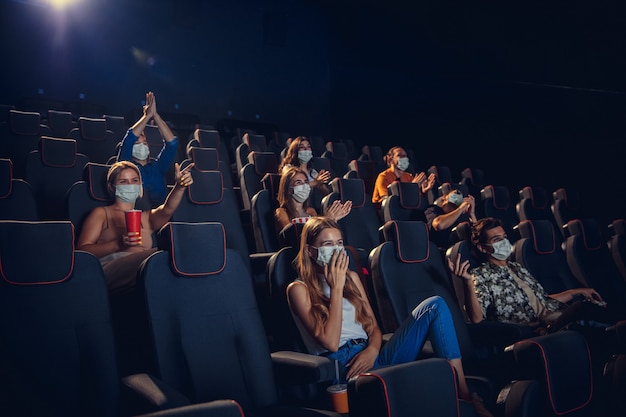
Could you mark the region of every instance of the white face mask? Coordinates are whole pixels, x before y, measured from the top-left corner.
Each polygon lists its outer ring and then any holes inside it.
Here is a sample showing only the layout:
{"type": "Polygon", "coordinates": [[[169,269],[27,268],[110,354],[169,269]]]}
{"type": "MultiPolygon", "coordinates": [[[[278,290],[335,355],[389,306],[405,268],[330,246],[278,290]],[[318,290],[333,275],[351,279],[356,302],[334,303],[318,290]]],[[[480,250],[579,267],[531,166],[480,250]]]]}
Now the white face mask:
{"type": "Polygon", "coordinates": [[[333,246],[323,246],[317,247],[317,257],[316,262],[321,266],[327,265],[330,261],[332,256],[335,251],[338,251],[338,253],[343,252],[345,253],[345,249],[344,246],[337,245],[333,246]]]}
{"type": "Polygon", "coordinates": [[[495,250],[491,255],[495,259],[503,261],[507,259],[511,255],[512,251],[512,245],[509,240],[505,238],[502,240],[489,245],[495,250]]]}
{"type": "Polygon", "coordinates": [[[459,193],[453,193],[448,196],[448,202],[457,205],[455,206],[459,206],[463,201],[463,195],[459,193]]]}
{"type": "Polygon", "coordinates": [[[144,143],[138,142],[133,145],[132,154],[132,156],[138,160],[145,160],[149,157],[150,151],[150,150],[148,145],[144,143]]]}
{"type": "Polygon", "coordinates": [[[407,157],[402,157],[398,159],[397,168],[402,171],[405,171],[409,166],[409,158],[407,157]]]}
{"type": "Polygon", "coordinates": [[[299,150],[298,153],[298,158],[301,163],[307,163],[311,160],[313,155],[311,150],[299,150]]]}
{"type": "Polygon", "coordinates": [[[309,197],[311,189],[309,184],[305,182],[305,184],[298,185],[293,187],[293,197],[297,202],[301,203],[305,201],[309,197]]]}
{"type": "Polygon", "coordinates": [[[115,186],[115,194],[116,198],[123,202],[128,203],[134,203],[141,194],[142,186],[138,184],[121,184],[115,186]]]}

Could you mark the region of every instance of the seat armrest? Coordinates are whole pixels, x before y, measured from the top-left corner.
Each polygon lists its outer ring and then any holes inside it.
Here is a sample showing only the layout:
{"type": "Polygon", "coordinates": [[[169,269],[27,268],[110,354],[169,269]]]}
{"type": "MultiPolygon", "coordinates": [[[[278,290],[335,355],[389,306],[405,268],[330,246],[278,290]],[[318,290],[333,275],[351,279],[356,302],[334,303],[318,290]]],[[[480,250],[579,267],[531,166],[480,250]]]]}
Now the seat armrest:
{"type": "Polygon", "coordinates": [[[194,404],[173,409],[164,410],[146,414],[139,415],[135,417],[211,417],[244,417],[244,412],[236,401],[232,400],[217,400],[204,403],[194,404]]]}
{"type": "Polygon", "coordinates": [[[313,384],[323,382],[332,381],[335,377],[335,368],[334,361],[326,357],[303,353],[290,351],[278,351],[271,354],[275,374],[278,385],[285,386],[303,384],[313,384]]]}
{"type": "Polygon", "coordinates": [[[487,345],[494,346],[499,352],[505,347],[517,341],[537,336],[532,327],[526,325],[522,325],[483,320],[482,322],[475,324],[468,324],[468,328],[473,342],[476,346],[483,346],[487,345]]]}
{"type": "Polygon", "coordinates": [[[130,415],[134,415],[185,406],[192,403],[187,397],[154,376],[143,373],[126,376],[121,379],[123,402],[124,406],[130,415]]]}

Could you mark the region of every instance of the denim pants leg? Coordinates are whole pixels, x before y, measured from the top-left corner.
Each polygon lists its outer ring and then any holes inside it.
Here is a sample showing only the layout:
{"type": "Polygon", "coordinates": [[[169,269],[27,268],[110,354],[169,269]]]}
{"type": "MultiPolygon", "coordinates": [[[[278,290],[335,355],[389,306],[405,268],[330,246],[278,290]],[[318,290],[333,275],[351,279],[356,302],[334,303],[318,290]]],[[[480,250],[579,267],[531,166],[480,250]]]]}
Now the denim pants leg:
{"type": "Polygon", "coordinates": [[[417,358],[426,340],[429,336],[435,352],[437,356],[449,360],[461,357],[456,332],[450,311],[444,299],[439,296],[433,296],[424,300],[413,310],[411,314],[394,333],[392,337],[382,348],[374,364],[374,368],[413,361],[417,358]]]}
{"type": "Polygon", "coordinates": [[[340,349],[325,356],[337,361],[339,365],[338,369],[339,373],[339,377],[335,379],[334,383],[346,383],[346,372],[347,374],[346,364],[355,356],[367,347],[368,343],[367,340],[358,343],[354,343],[351,341],[342,346],[340,349]]]}

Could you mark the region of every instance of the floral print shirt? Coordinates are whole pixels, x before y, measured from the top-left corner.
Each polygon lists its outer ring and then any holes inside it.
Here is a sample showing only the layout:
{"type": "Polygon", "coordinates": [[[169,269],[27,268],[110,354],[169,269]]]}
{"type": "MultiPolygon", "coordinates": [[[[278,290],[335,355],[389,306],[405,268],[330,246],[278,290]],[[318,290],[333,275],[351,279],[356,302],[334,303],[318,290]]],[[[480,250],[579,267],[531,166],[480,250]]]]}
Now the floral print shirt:
{"type": "Polygon", "coordinates": [[[544,304],[548,311],[561,311],[567,306],[549,296],[538,281],[519,263],[509,261],[505,268],[488,262],[470,270],[473,280],[477,297],[482,309],[483,316],[488,320],[519,324],[533,324],[540,320],[531,306],[525,292],[516,282],[510,272],[511,271],[515,274],[529,286],[540,302],[544,304]]]}

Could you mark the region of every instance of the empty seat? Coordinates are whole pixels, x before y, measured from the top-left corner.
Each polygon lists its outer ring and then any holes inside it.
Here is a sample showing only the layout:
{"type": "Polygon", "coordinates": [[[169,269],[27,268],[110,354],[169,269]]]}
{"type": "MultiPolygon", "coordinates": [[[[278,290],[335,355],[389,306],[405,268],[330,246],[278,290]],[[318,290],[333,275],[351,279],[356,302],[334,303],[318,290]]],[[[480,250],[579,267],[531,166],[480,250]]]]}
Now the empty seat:
{"type": "Polygon", "coordinates": [[[341,142],[329,142],[325,145],[327,149],[321,156],[330,160],[330,167],[331,177],[343,177],[348,172],[350,160],[348,156],[346,144],[341,142]]]}
{"type": "MultiPolygon", "coordinates": [[[[159,232],[159,250],[147,259],[139,273],[144,284],[146,304],[157,358],[160,379],[195,403],[223,398],[236,399],[247,415],[272,416],[276,415],[293,416],[337,415],[331,412],[306,409],[280,402],[279,393],[280,373],[274,371],[268,343],[253,289],[252,279],[240,255],[226,245],[226,228],[220,223],[183,223],[171,222],[159,232]]],[[[331,377],[331,364],[327,358],[311,357],[307,364],[312,365],[314,359],[327,364],[326,378],[331,377]]],[[[295,355],[290,355],[291,361],[296,361],[295,355]]]]}
{"type": "Polygon", "coordinates": [[[511,243],[514,243],[519,237],[517,232],[514,228],[519,222],[519,218],[516,211],[515,203],[511,198],[508,187],[501,185],[495,185],[491,184],[484,187],[481,191],[481,198],[483,205],[483,212],[485,217],[492,217],[500,219],[504,223],[504,228],[511,243]]]}
{"type": "Polygon", "coordinates": [[[570,289],[586,286],[584,282],[580,282],[572,273],[567,262],[565,253],[558,243],[556,236],[558,232],[554,230],[552,223],[546,220],[524,220],[519,223],[518,228],[520,239],[515,243],[514,250],[515,260],[527,269],[539,282],[548,294],[555,294],[570,289]]]}
{"type": "Polygon", "coordinates": [[[570,188],[561,187],[553,192],[553,198],[551,208],[555,223],[564,240],[568,237],[565,235],[566,229],[564,226],[571,220],[577,218],[586,217],[581,212],[580,205],[580,196],[578,192],[570,188]]]}
{"type": "MultiPolygon", "coordinates": [[[[516,204],[516,210],[519,220],[547,220],[551,222],[556,230],[560,230],[559,226],[556,222],[550,206],[550,197],[543,186],[526,186],[519,190],[519,200],[516,204]]],[[[563,242],[563,235],[558,232],[557,237],[559,245],[563,242]]]]}
{"type": "Polygon", "coordinates": [[[426,221],[424,211],[428,205],[426,197],[421,191],[421,187],[417,183],[396,181],[389,185],[389,196],[382,201],[381,209],[384,222],[391,220],[395,220],[408,221],[412,220],[421,221],[426,221]]]}
{"type": "Polygon", "coordinates": [[[265,135],[251,134],[246,133],[242,138],[242,142],[237,147],[235,153],[235,166],[237,177],[241,177],[241,170],[249,161],[248,155],[252,152],[267,152],[267,147],[265,135]]]}
{"type": "Polygon", "coordinates": [[[53,110],[48,110],[46,119],[41,123],[47,126],[51,129],[51,136],[65,138],[69,137],[69,133],[73,128],[77,127],[77,123],[73,119],[72,112],[53,110]]]}
{"type": "Polygon", "coordinates": [[[40,136],[51,136],[51,130],[46,126],[42,126],[40,113],[15,110],[9,110],[9,119],[0,135],[1,138],[0,145],[1,156],[10,159],[13,163],[14,171],[13,173],[15,178],[25,178],[26,166],[26,158],[31,151],[38,149],[40,136]]]}
{"type": "Polygon", "coordinates": [[[581,283],[585,283],[587,287],[593,287],[602,295],[606,302],[611,304],[615,307],[619,306],[626,312],[626,284],[613,261],[600,227],[597,221],[593,218],[571,220],[566,226],[568,237],[565,242],[565,251],[568,264],[573,274],[581,283]]]}
{"type": "Polygon", "coordinates": [[[251,199],[256,193],[262,189],[261,179],[268,173],[276,173],[278,169],[278,161],[276,155],[272,152],[261,152],[253,151],[248,154],[248,163],[241,169],[240,176],[240,189],[243,209],[249,210],[251,206],[251,199]]]}
{"type": "Polygon", "coordinates": [[[374,161],[366,161],[354,159],[349,162],[348,167],[348,172],[344,173],[344,178],[359,178],[363,180],[366,188],[366,192],[371,195],[373,193],[376,180],[379,171],[374,161]]]}
{"type": "Polygon", "coordinates": [[[13,165],[10,159],[0,158],[0,219],[5,220],[29,220],[34,221],[39,220],[38,210],[34,193],[32,187],[24,180],[13,177],[13,165]]]}
{"type": "Polygon", "coordinates": [[[107,163],[110,157],[116,155],[118,140],[113,132],[107,129],[107,121],[103,118],[94,118],[80,117],[78,120],[78,126],[70,131],[68,137],[76,140],[79,152],[87,156],[90,162],[107,163]]]}
{"type": "Polygon", "coordinates": [[[208,148],[192,146],[187,148],[187,157],[195,164],[194,169],[201,171],[214,171],[218,170],[222,173],[222,177],[224,181],[224,187],[232,189],[233,188],[232,175],[229,164],[227,162],[220,160],[218,148],[208,148]]]}
{"type": "Polygon", "coordinates": [[[100,206],[104,206],[112,204],[115,200],[108,189],[106,179],[110,165],[88,162],[85,166],[83,172],[82,179],[74,183],[69,189],[66,196],[66,216],[73,224],[75,228],[77,238],[81,233],[83,223],[92,210],[100,206]]]}
{"type": "Polygon", "coordinates": [[[77,152],[77,141],[73,139],[65,139],[46,137],[41,137],[39,149],[31,152],[26,161],[26,180],[32,186],[37,202],[38,212],[42,220],[61,219],[67,219],[66,210],[66,193],[75,182],[81,180],[85,165],[89,162],[87,156],[77,152]]]}

